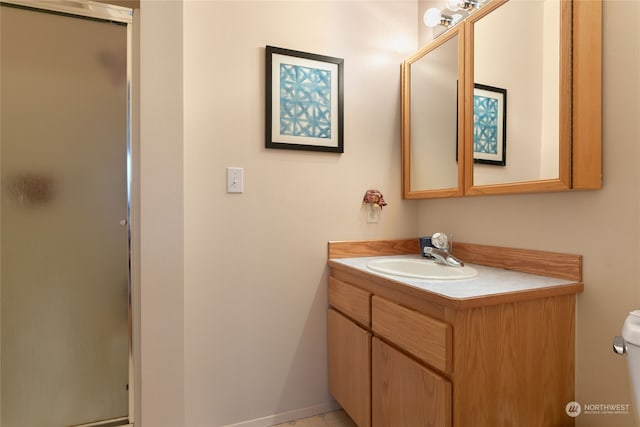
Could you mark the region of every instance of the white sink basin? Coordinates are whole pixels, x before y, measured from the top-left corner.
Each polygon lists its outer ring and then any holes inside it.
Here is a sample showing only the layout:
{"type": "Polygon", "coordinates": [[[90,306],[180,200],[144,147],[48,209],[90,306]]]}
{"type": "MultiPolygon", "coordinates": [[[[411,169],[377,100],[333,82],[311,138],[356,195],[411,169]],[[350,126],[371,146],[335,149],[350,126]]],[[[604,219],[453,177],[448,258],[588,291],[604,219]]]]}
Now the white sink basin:
{"type": "Polygon", "coordinates": [[[467,279],[477,276],[478,272],[474,268],[469,266],[457,267],[448,266],[436,263],[435,260],[419,258],[384,258],[371,261],[367,263],[367,267],[372,270],[377,272],[411,278],[438,280],[450,280],[467,279]]]}

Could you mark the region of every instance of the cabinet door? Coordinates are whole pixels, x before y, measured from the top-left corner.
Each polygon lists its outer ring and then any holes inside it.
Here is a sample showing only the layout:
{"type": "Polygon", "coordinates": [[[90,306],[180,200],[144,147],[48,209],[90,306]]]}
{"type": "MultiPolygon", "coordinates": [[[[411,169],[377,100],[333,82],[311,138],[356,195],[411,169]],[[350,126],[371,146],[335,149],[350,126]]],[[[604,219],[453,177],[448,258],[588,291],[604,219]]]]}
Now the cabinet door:
{"type": "Polygon", "coordinates": [[[452,410],[451,401],[451,383],[445,378],[435,373],[404,354],[394,349],[377,338],[372,339],[372,379],[373,427],[450,427],[452,410]]]}
{"type": "Polygon", "coordinates": [[[369,427],[371,423],[371,399],[370,395],[371,379],[371,334],[333,309],[328,309],[328,355],[329,391],[359,427],[369,427]]]}

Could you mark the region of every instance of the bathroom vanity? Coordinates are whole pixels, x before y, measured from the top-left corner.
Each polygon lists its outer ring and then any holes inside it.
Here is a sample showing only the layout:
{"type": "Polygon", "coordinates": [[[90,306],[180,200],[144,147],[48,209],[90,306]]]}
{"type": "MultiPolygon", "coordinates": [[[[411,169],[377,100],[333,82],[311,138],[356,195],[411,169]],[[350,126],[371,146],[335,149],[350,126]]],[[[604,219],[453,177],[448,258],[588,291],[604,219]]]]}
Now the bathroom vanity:
{"type": "Polygon", "coordinates": [[[330,392],[359,427],[374,426],[433,426],[480,427],[517,426],[521,427],[572,426],[575,422],[565,411],[566,404],[574,400],[574,339],[576,294],[582,292],[581,256],[459,243],[454,246],[454,255],[478,270],[478,277],[463,280],[431,281],[413,279],[375,272],[365,266],[374,257],[420,254],[418,239],[395,240],[329,243],[328,367],[330,392]]]}

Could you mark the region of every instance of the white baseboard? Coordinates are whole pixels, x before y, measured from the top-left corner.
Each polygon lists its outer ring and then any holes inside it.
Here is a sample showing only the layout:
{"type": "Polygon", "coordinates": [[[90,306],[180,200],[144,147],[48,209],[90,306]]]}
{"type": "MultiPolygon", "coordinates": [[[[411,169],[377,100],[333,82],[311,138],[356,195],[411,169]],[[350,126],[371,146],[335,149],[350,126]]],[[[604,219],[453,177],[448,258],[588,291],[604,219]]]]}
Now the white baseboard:
{"type": "Polygon", "coordinates": [[[228,425],[224,427],[267,427],[282,423],[325,413],[340,409],[340,405],[336,401],[332,401],[308,407],[255,419],[228,425]]]}

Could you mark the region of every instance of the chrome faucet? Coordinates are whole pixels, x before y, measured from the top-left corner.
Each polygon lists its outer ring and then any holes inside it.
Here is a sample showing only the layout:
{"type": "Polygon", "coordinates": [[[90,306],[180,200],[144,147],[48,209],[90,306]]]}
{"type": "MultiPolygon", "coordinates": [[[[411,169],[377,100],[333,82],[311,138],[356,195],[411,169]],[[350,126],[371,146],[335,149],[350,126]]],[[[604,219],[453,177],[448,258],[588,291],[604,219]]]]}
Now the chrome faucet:
{"type": "Polygon", "coordinates": [[[446,250],[436,248],[427,246],[424,249],[424,255],[431,255],[435,260],[438,263],[454,267],[460,267],[465,266],[463,262],[455,257],[446,250]]]}
{"type": "Polygon", "coordinates": [[[465,266],[463,262],[452,255],[449,251],[449,244],[447,236],[443,233],[436,233],[431,236],[431,244],[434,246],[424,246],[422,249],[424,255],[429,255],[433,257],[437,263],[443,264],[448,266],[459,267],[465,266]]]}

